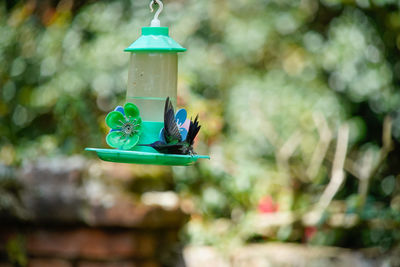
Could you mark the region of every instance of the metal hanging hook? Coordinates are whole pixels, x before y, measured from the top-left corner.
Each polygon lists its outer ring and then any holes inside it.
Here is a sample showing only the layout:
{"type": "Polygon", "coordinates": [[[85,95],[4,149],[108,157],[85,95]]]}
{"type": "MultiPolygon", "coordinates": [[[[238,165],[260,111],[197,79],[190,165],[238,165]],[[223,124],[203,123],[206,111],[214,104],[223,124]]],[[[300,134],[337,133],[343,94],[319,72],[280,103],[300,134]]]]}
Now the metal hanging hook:
{"type": "Polygon", "coordinates": [[[160,22],[158,18],[163,9],[163,3],[159,0],[152,0],[149,5],[151,12],[153,12],[154,11],[153,6],[156,2],[157,3],[159,7],[156,12],[152,21],[151,22],[151,26],[154,27],[158,27],[160,26],[160,22]]]}

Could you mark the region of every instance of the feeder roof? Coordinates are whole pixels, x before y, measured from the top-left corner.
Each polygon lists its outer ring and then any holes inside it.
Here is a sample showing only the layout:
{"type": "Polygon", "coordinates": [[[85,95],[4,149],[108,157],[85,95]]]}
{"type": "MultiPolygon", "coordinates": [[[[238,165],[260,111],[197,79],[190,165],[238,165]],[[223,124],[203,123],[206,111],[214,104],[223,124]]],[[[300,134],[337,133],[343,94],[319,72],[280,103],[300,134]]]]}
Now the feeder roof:
{"type": "Polygon", "coordinates": [[[142,27],[142,34],[135,42],[131,44],[128,48],[124,49],[125,52],[183,52],[187,50],[184,48],[174,40],[170,37],[168,33],[169,31],[168,27],[142,27]]]}

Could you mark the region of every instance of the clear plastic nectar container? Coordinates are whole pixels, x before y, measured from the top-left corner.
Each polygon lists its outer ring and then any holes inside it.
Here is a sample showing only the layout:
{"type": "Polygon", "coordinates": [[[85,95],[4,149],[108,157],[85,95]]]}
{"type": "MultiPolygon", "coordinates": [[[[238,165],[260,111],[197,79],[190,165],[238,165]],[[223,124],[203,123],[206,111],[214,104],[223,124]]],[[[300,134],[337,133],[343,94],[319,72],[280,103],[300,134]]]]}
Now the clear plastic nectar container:
{"type": "Polygon", "coordinates": [[[144,121],[163,121],[165,99],[168,97],[176,107],[177,91],[177,53],[157,53],[139,52],[137,53],[131,53],[126,100],[133,103],[138,106],[141,116],[144,121]]]}
{"type": "Polygon", "coordinates": [[[131,52],[128,78],[127,95],[127,102],[131,102],[138,106],[143,121],[163,122],[165,100],[168,96],[176,108],[177,90],[177,53],[187,51],[169,36],[169,31],[168,27],[143,27],[141,36],[132,44],[123,51],[131,52]]]}

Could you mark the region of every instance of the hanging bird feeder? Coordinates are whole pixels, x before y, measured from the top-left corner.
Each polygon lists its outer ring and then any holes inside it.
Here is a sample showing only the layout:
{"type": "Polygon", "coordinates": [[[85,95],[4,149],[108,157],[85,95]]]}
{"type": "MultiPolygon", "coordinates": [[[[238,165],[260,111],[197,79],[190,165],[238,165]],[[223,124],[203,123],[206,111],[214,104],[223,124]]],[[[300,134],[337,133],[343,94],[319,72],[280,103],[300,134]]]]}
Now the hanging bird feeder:
{"type": "Polygon", "coordinates": [[[149,27],[142,27],[142,35],[124,51],[130,53],[130,59],[126,100],[124,107],[118,107],[107,115],[106,122],[111,129],[106,138],[107,144],[117,149],[93,148],[86,148],[87,151],[95,151],[102,160],[114,162],[142,164],[169,165],[189,165],[201,158],[210,158],[206,156],[194,154],[192,147],[194,138],[199,130],[197,119],[193,122],[187,119],[187,112],[183,109],[179,110],[175,116],[175,120],[171,118],[171,113],[176,106],[177,94],[177,71],[178,53],[186,50],[169,36],[169,27],[161,27],[158,17],[164,7],[160,0],[154,0],[149,4],[152,12],[155,1],[159,7],[149,27]],[[173,136],[178,137],[172,142],[173,136]]]}

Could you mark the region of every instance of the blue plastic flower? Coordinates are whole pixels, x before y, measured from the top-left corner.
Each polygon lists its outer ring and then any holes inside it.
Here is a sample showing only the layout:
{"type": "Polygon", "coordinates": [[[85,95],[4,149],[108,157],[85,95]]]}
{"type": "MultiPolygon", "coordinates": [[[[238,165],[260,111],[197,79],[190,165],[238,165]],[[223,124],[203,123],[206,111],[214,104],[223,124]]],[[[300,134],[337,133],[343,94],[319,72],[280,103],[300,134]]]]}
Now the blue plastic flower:
{"type": "Polygon", "coordinates": [[[115,110],[109,113],[106,118],[106,123],[111,129],[106,138],[106,142],[110,147],[126,150],[133,148],[138,142],[141,131],[141,125],[142,121],[139,115],[139,110],[136,105],[130,103],[126,103],[123,107],[117,106],[115,110]]]}
{"type": "MultiPolygon", "coordinates": [[[[178,128],[180,132],[182,140],[185,140],[187,136],[189,127],[190,125],[190,121],[191,120],[187,119],[187,112],[185,109],[181,109],[179,110],[178,110],[175,116],[175,120],[178,126],[178,128]]],[[[163,128],[160,133],[160,139],[161,141],[166,142],[164,135],[164,128],[163,128]]]]}

